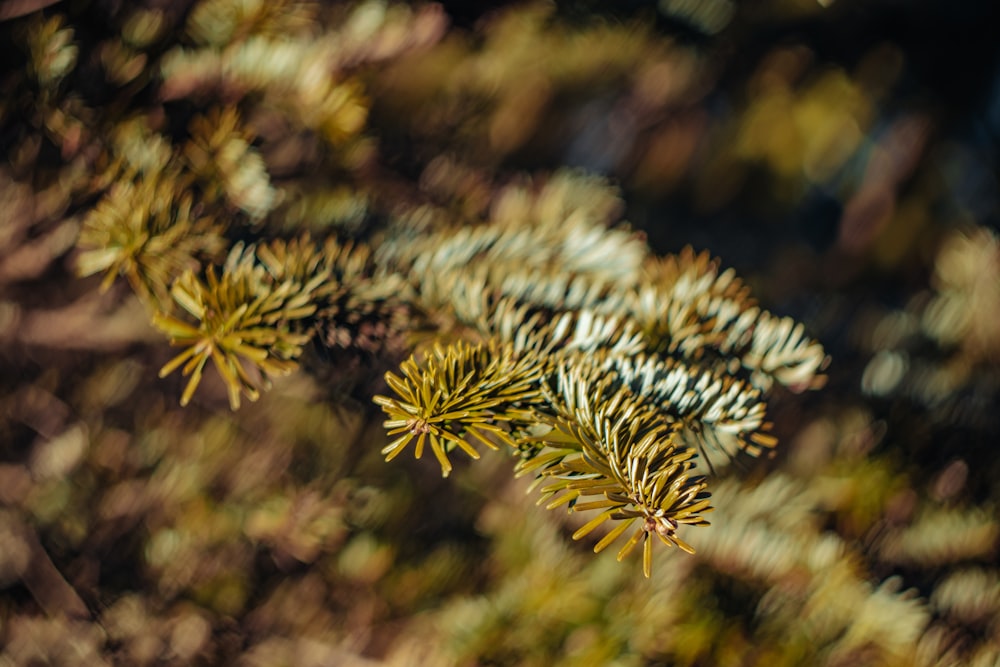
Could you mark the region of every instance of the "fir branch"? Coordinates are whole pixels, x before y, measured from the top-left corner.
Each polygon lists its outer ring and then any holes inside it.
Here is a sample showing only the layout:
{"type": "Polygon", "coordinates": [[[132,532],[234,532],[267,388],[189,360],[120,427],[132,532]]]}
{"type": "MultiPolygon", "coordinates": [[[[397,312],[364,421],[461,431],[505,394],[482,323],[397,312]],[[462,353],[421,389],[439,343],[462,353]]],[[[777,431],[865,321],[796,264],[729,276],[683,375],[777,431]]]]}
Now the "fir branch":
{"type": "Polygon", "coordinates": [[[139,175],[146,178],[154,177],[166,171],[179,179],[179,185],[186,184],[190,179],[177,173],[173,147],[167,138],[150,127],[148,118],[144,116],[137,116],[123,120],[113,127],[109,149],[111,164],[102,178],[110,180],[128,180],[139,175]]]}
{"type": "Polygon", "coordinates": [[[663,354],[679,353],[685,357],[697,359],[703,355],[705,348],[718,345],[720,331],[724,331],[733,316],[743,312],[755,304],[749,297],[749,290],[731,269],[720,272],[720,261],[711,257],[707,250],[697,254],[687,245],[678,255],[647,258],[639,284],[627,293],[627,309],[640,324],[652,351],[663,354]]]}
{"type": "MultiPolygon", "coordinates": [[[[817,387],[826,358],[820,345],[804,335],[804,328],[788,318],[778,318],[756,306],[743,282],[709,255],[686,248],[678,255],[657,260],[623,229],[609,229],[599,213],[574,208],[569,197],[585,197],[577,188],[588,180],[577,173],[560,172],[536,192],[513,185],[498,196],[488,224],[434,229],[434,211],[412,216],[378,252],[385,264],[411,276],[419,304],[439,317],[443,328],[453,334],[505,345],[539,375],[541,402],[509,413],[510,442],[522,460],[518,469],[547,479],[542,497],[558,496],[550,506],[568,504],[574,509],[605,509],[578,537],[611,518],[624,520],[598,545],[601,549],[641,517],[643,523],[619,555],[623,555],[644,540],[644,572],[650,569],[650,533],[690,551],[674,532],[680,523],[704,524],[699,514],[708,507],[706,479],[689,474],[699,451],[711,470],[716,454],[730,461],[743,452],[756,457],[771,451],[777,443],[766,420],[765,393],[775,381],[800,389],[817,387]],[[605,256],[630,257],[630,265],[596,262],[599,246],[605,256]],[[604,494],[603,499],[577,503],[581,497],[604,494]]],[[[406,388],[406,410],[397,405],[392,434],[405,433],[385,449],[393,454],[426,427],[413,415],[432,406],[436,396],[406,388]]]]}
{"type": "Polygon", "coordinates": [[[726,374],[668,359],[664,360],[651,356],[630,357],[609,355],[604,363],[605,368],[613,369],[621,382],[637,395],[649,400],[661,410],[667,419],[678,422],[683,428],[682,436],[686,442],[696,446],[710,466],[714,466],[712,452],[721,453],[726,460],[733,460],[741,450],[752,456],[759,456],[777,445],[777,440],[767,432],[771,425],[765,421],[765,404],[759,390],[747,383],[726,374]]]}
{"type": "Polygon", "coordinates": [[[965,510],[958,508],[926,508],[907,529],[886,536],[879,545],[882,558],[889,563],[911,566],[936,566],[976,559],[992,559],[996,557],[1000,532],[1000,526],[992,513],[979,510],[965,510]]]}
{"type": "Polygon", "coordinates": [[[539,393],[536,382],[540,370],[529,360],[516,357],[510,346],[492,343],[472,345],[461,342],[447,347],[435,346],[425,358],[419,360],[413,356],[401,365],[403,377],[388,372],[384,378],[399,398],[376,396],[374,400],[390,418],[384,422],[388,436],[399,436],[382,450],[388,461],[395,458],[416,438],[415,457],[420,458],[428,442],[446,477],[453,470],[447,454],[457,446],[474,459],[479,458],[475,442],[496,450],[494,437],[514,447],[514,442],[499,424],[513,420],[520,415],[518,409],[537,400],[539,393]]]}
{"type": "Polygon", "coordinates": [[[307,188],[297,184],[290,184],[284,188],[285,195],[274,215],[275,221],[283,230],[294,231],[309,229],[316,233],[328,233],[332,231],[340,231],[348,235],[355,234],[362,226],[369,212],[370,204],[368,195],[344,184],[330,184],[319,182],[307,188]]]}
{"type": "Polygon", "coordinates": [[[186,27],[187,34],[198,44],[221,47],[252,34],[286,37],[297,34],[308,33],[310,26],[314,25],[317,9],[315,3],[298,0],[280,0],[273,2],[254,0],[248,2],[232,0],[206,0],[197,4],[189,16],[186,27]]]}
{"type": "Polygon", "coordinates": [[[652,576],[652,533],[665,543],[693,554],[693,549],[675,533],[680,525],[709,525],[701,514],[711,510],[705,477],[690,475],[695,451],[678,442],[679,425],[670,425],[663,421],[661,414],[623,387],[613,391],[613,377],[600,378],[561,366],[556,375],[556,389],[543,382],[543,391],[548,403],[557,412],[553,418],[539,412],[540,422],[553,427],[551,432],[538,438],[546,446],[536,456],[519,464],[521,474],[536,471],[540,480],[549,483],[542,487],[543,500],[554,497],[548,508],[568,504],[573,511],[602,510],[598,515],[573,534],[574,540],[583,537],[608,520],[620,522],[596,544],[594,551],[602,550],[638,523],[637,529],[617,554],[619,561],[643,542],[643,570],[646,577],[652,576]],[[602,500],[578,502],[588,496],[603,496],[602,500]]]}
{"type": "Polygon", "coordinates": [[[796,391],[818,388],[824,384],[826,378],[818,374],[830,362],[820,344],[806,336],[804,326],[787,317],[780,318],[754,307],[744,311],[734,318],[725,331],[725,338],[718,347],[723,353],[737,356],[744,368],[750,370],[753,384],[767,391],[775,381],[796,391]]]}
{"type": "Polygon", "coordinates": [[[522,266],[510,265],[500,281],[497,290],[501,297],[541,307],[553,311],[575,311],[587,309],[604,314],[619,313],[624,310],[624,300],[614,284],[606,279],[568,272],[550,273],[544,275],[540,278],[537,271],[531,271],[522,266]]]}
{"type": "Polygon", "coordinates": [[[940,612],[962,623],[972,625],[993,622],[1000,614],[1000,577],[996,569],[989,569],[974,567],[960,569],[944,577],[936,586],[930,600],[932,606],[940,612]]]}
{"type": "MultiPolygon", "coordinates": [[[[331,347],[347,348],[370,354],[388,350],[402,352],[407,348],[402,342],[406,332],[412,329],[413,314],[410,306],[412,291],[401,275],[380,271],[375,263],[369,246],[351,241],[341,241],[331,236],[320,247],[315,247],[309,252],[316,255],[307,261],[310,266],[316,263],[315,275],[323,275],[322,281],[310,278],[317,288],[313,294],[317,309],[315,316],[315,328],[321,335],[322,342],[331,347]]],[[[286,254],[282,241],[259,249],[258,255],[277,276],[278,254],[286,254]]],[[[307,260],[303,257],[294,261],[301,265],[307,260]]]]}
{"type": "MultiPolygon", "coordinates": [[[[386,260],[417,276],[463,271],[470,267],[481,267],[490,286],[498,285],[506,279],[511,267],[557,275],[550,267],[558,267],[558,275],[586,275],[595,280],[622,284],[634,282],[647,250],[641,238],[626,227],[612,228],[607,225],[608,205],[597,205],[591,210],[585,205],[595,197],[587,188],[603,191],[599,198],[606,197],[608,188],[596,179],[570,169],[554,173],[535,192],[526,185],[515,184],[498,194],[491,219],[486,224],[454,226],[442,229],[431,235],[414,236],[397,234],[381,251],[386,260]]],[[[413,223],[420,224],[423,219],[418,217],[413,223]]]]}
{"type": "Polygon", "coordinates": [[[39,17],[31,22],[28,31],[27,39],[33,75],[41,88],[46,91],[54,91],[57,85],[76,67],[79,49],[73,42],[74,32],[73,28],[64,26],[65,17],[57,14],[45,20],[39,17]]]}
{"type": "Polygon", "coordinates": [[[182,151],[191,170],[200,177],[202,186],[210,197],[221,197],[235,207],[243,211],[254,221],[260,220],[275,207],[279,200],[279,192],[272,186],[262,158],[252,146],[253,135],[243,125],[237,111],[233,108],[217,109],[206,115],[196,117],[191,123],[191,137],[182,151]]]}
{"type": "Polygon", "coordinates": [[[220,234],[221,226],[208,216],[196,216],[193,196],[176,174],[167,173],[160,176],[141,176],[133,182],[126,180],[118,181],[84,220],[78,243],[82,250],[77,261],[77,272],[84,276],[102,272],[106,273],[101,289],[107,289],[118,275],[124,276],[138,296],[152,306],[166,305],[169,301],[168,289],[175,277],[198,267],[200,258],[216,256],[226,244],[220,234]]]}
{"type": "Polygon", "coordinates": [[[340,264],[349,264],[348,269],[359,270],[358,264],[364,265],[365,260],[364,253],[352,253],[353,248],[351,244],[343,245],[333,238],[328,239],[323,246],[315,244],[308,233],[288,241],[279,238],[259,246],[250,246],[245,253],[252,262],[254,258],[266,269],[271,279],[277,282],[292,281],[302,286],[302,291],[315,299],[335,291],[340,285],[339,279],[343,275],[335,275],[334,266],[340,264]],[[363,255],[358,262],[357,254],[363,255]]]}
{"type": "Polygon", "coordinates": [[[169,336],[172,344],[187,348],[162,367],[159,375],[164,378],[178,368],[190,378],[181,397],[181,405],[187,405],[200,381],[205,366],[210,358],[227,387],[231,408],[238,409],[241,393],[252,401],[259,397],[261,388],[268,386],[268,377],[288,374],[297,367],[296,361],[310,336],[296,330],[296,322],[314,313],[317,307],[311,302],[308,287],[289,279],[276,283],[267,279],[263,267],[253,262],[252,254],[245,254],[238,245],[231,254],[221,275],[217,277],[214,267],[207,267],[204,281],[188,271],[171,288],[172,298],[197,322],[193,323],[161,312],[154,315],[153,324],[169,336]]]}

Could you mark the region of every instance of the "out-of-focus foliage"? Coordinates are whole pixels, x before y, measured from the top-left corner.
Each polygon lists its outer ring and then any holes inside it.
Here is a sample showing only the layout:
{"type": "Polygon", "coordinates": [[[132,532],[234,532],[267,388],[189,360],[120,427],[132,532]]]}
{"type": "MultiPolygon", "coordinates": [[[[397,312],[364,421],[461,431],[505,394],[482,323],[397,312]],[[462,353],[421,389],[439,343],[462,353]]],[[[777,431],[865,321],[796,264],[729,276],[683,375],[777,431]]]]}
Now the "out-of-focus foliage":
{"type": "MultiPolygon", "coordinates": [[[[943,240],[935,260],[930,291],[915,296],[907,308],[887,314],[878,324],[868,341],[875,354],[866,367],[862,383],[869,393],[879,396],[900,392],[930,409],[956,416],[963,411],[958,404],[969,390],[996,392],[996,372],[1000,354],[1000,239],[992,229],[977,227],[951,231],[943,240]],[[933,345],[933,354],[914,351],[921,346],[933,345]]],[[[967,411],[966,419],[976,419],[974,408],[967,411]]]]}
{"type": "Polygon", "coordinates": [[[0,665],[994,665],[1000,655],[997,378],[1000,92],[992,8],[919,0],[901,17],[895,3],[803,0],[436,4],[237,0],[126,3],[1,1],[0,154],[0,665]],[[653,537],[685,549],[662,549],[650,567],[653,537]],[[431,451],[439,465],[401,453],[431,451]]]}

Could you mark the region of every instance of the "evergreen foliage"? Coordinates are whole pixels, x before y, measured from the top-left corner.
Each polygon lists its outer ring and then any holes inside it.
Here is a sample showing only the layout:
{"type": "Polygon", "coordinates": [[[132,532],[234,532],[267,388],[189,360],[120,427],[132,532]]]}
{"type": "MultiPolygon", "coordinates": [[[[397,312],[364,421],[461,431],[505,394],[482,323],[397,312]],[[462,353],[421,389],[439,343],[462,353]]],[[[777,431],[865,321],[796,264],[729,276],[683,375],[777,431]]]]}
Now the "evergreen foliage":
{"type": "MultiPolygon", "coordinates": [[[[809,42],[816,31],[839,30],[852,13],[815,1],[499,4],[483,12],[451,3],[188,0],[178,3],[0,2],[0,38],[9,46],[0,83],[0,416],[0,667],[41,664],[134,665],[991,665],[1000,657],[996,421],[1000,241],[987,222],[1000,199],[982,172],[985,150],[948,137],[948,120],[910,101],[921,72],[905,43],[861,40],[848,64],[809,42]]],[[[986,113],[982,132],[1000,134],[986,113]]]]}

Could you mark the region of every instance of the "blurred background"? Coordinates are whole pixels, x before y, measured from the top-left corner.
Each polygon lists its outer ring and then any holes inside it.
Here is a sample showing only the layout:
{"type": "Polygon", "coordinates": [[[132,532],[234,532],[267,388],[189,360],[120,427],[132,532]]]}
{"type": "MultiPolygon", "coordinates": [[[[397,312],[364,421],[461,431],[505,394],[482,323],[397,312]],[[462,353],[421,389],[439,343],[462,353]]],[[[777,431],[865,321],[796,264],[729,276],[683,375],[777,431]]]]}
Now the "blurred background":
{"type": "Polygon", "coordinates": [[[0,665],[1000,665],[999,399],[1000,395],[1000,4],[928,0],[676,0],[612,2],[340,3],[300,0],[94,1],[2,0],[0,15],[0,315],[0,665]],[[157,373],[177,352],[150,322],[148,304],[166,293],[165,278],[192,264],[221,262],[234,244],[307,232],[376,244],[393,220],[423,211],[453,222],[490,220],[500,195],[569,168],[596,175],[593,204],[642,235],[659,255],[705,248],[748,282],[762,307],[800,320],[831,356],[826,387],[806,394],[776,393],[768,403],[780,444],[774,460],[744,460],[713,478],[713,526],[688,534],[697,555],[662,549],[651,581],[637,563],[574,541],[567,517],[542,510],[502,454],[459,464],[447,481],[430,460],[383,462],[382,414],[370,400],[406,353],[392,308],[351,317],[255,403],[233,412],[224,382],[207,375],[187,407],[179,407],[186,380],[157,373]],[[165,240],[143,274],[121,249],[139,247],[153,234],[165,240]],[[134,218],[164,220],[150,233],[134,218]],[[182,220],[188,242],[169,241],[182,220]]]}

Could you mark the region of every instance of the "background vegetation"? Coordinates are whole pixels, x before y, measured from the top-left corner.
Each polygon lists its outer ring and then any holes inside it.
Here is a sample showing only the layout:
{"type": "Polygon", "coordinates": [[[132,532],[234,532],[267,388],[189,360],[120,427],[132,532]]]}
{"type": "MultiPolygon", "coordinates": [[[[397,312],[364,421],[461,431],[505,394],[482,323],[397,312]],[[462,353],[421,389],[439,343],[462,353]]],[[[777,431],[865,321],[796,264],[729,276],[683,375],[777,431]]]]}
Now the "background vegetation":
{"type": "MultiPolygon", "coordinates": [[[[962,665],[1000,662],[998,395],[1000,375],[1000,242],[997,235],[1000,62],[993,33],[998,16],[988,3],[808,1],[804,0],[431,4],[229,0],[136,3],[8,0],[0,4],[0,151],[0,634],[3,665],[962,665]],[[529,281],[548,285],[582,274],[629,280],[648,254],[669,258],[689,244],[734,267],[762,308],[799,321],[830,357],[825,386],[802,394],[779,385],[766,399],[777,445],[773,459],[740,455],[710,476],[713,525],[680,532],[696,553],[660,548],[652,578],[644,579],[639,559],[592,553],[595,539],[571,540],[583,522],[573,514],[542,511],[505,451],[472,463],[456,454],[449,480],[429,457],[384,462],[385,415],[372,399],[413,350],[470,335],[469,300],[434,272],[434,250],[482,229],[525,229],[538,251],[529,281]]],[[[488,282],[520,270],[479,256],[488,282]]]]}

